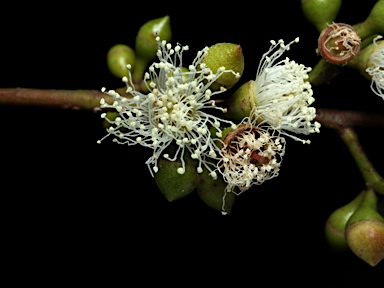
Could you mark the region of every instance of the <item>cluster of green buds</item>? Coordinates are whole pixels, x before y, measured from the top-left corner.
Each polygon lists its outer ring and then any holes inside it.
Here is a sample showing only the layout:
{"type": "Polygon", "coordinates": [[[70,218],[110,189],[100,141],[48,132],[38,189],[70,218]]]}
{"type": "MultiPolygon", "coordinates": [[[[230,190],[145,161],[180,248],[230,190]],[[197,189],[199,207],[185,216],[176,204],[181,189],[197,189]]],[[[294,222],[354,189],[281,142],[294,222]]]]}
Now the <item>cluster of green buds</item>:
{"type": "Polygon", "coordinates": [[[158,48],[157,45],[156,37],[161,37],[161,39],[168,41],[172,39],[172,32],[171,28],[170,17],[166,16],[150,20],[140,27],[135,39],[135,47],[133,48],[130,46],[122,43],[116,44],[110,48],[107,54],[107,64],[110,71],[115,77],[119,78],[128,77],[128,72],[127,65],[130,65],[130,70],[132,73],[132,80],[137,89],[146,89],[142,82],[144,73],[149,63],[156,58],[156,53],[158,48]]]}
{"type": "Polygon", "coordinates": [[[325,224],[325,233],[326,239],[330,247],[333,251],[338,252],[350,250],[357,256],[371,266],[375,266],[384,259],[384,218],[379,209],[378,202],[379,195],[372,189],[368,188],[360,193],[351,201],[343,206],[338,208],[331,213],[325,224]]]}

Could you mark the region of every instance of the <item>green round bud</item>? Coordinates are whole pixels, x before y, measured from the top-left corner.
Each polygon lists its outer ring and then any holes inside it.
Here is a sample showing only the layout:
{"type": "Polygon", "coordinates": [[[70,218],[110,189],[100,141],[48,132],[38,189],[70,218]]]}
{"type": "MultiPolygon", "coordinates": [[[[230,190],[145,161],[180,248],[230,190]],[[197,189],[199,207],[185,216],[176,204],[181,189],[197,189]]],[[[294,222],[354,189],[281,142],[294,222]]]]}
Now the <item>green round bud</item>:
{"type": "Polygon", "coordinates": [[[227,70],[231,70],[236,73],[239,73],[240,77],[237,76],[232,73],[228,72],[221,75],[211,86],[211,90],[217,90],[221,88],[219,87],[224,87],[228,89],[234,86],[238,81],[243,73],[244,69],[244,57],[241,46],[237,44],[229,43],[217,43],[209,48],[207,56],[202,60],[202,63],[205,63],[207,67],[211,69],[214,74],[219,68],[223,67],[227,70]]]}
{"type": "Polygon", "coordinates": [[[251,111],[255,104],[255,80],[250,80],[242,85],[226,100],[226,104],[228,108],[227,110],[226,117],[232,118],[239,121],[245,117],[249,116],[251,111]]]}
{"type": "Polygon", "coordinates": [[[159,36],[161,40],[170,41],[172,36],[171,28],[170,23],[170,16],[166,16],[151,20],[142,25],[137,34],[135,42],[135,47],[136,55],[142,59],[149,61],[156,58],[156,53],[158,49],[157,41],[156,40],[156,36],[159,36]],[[156,29],[157,35],[155,32],[156,29]]]}
{"type": "Polygon", "coordinates": [[[134,50],[130,47],[124,44],[116,44],[110,48],[107,54],[107,64],[110,71],[115,77],[120,78],[124,77],[124,76],[128,77],[128,70],[127,65],[130,64],[133,70],[135,63],[135,54],[134,50]]]}
{"type": "Polygon", "coordinates": [[[362,22],[355,25],[354,26],[354,27],[359,34],[362,39],[368,37],[372,35],[377,34],[383,35],[384,33],[384,0],[378,0],[371,10],[370,13],[366,19],[362,22]]]}
{"type": "Polygon", "coordinates": [[[314,25],[319,32],[326,28],[328,24],[330,24],[335,20],[338,13],[342,4],[342,0],[301,0],[301,5],[302,11],[305,17],[310,23],[314,25]]]}
{"type": "Polygon", "coordinates": [[[202,201],[211,208],[226,214],[230,213],[234,203],[237,194],[230,192],[225,193],[225,191],[227,184],[222,177],[218,177],[215,181],[209,174],[209,172],[206,168],[200,175],[198,184],[196,188],[197,193],[202,201]]]}
{"type": "Polygon", "coordinates": [[[182,165],[181,160],[171,161],[166,159],[162,157],[158,161],[158,171],[155,175],[155,181],[159,189],[166,198],[170,202],[184,197],[190,194],[196,187],[198,183],[199,179],[199,175],[193,162],[189,158],[185,157],[185,170],[183,174],[179,174],[178,170],[182,165]]]}
{"type": "Polygon", "coordinates": [[[356,211],[360,204],[365,193],[361,192],[351,201],[345,205],[333,211],[330,215],[326,221],[325,226],[325,234],[327,242],[330,248],[334,251],[345,251],[349,249],[348,244],[346,240],[345,233],[346,224],[355,211],[356,211]]]}
{"type": "Polygon", "coordinates": [[[381,216],[377,209],[378,199],[374,189],[365,190],[363,199],[359,207],[347,222],[345,234],[348,245],[354,254],[367,263],[372,266],[376,266],[380,261],[384,259],[384,217],[381,216]]]}

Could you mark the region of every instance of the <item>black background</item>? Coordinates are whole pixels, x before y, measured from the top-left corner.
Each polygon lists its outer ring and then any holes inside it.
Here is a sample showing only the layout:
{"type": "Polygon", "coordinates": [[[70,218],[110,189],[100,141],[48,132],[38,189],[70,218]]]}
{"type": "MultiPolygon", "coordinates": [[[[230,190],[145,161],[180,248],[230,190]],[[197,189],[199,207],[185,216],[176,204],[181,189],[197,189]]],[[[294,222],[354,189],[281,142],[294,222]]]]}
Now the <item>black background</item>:
{"type": "MultiPolygon", "coordinates": [[[[142,147],[124,147],[105,140],[100,146],[95,142],[105,134],[99,112],[2,105],[0,109],[1,123],[3,236],[9,244],[2,247],[12,255],[7,261],[10,272],[21,271],[13,277],[15,282],[26,280],[32,283],[70,283],[75,276],[81,276],[81,283],[105,281],[110,284],[121,279],[125,285],[136,279],[145,284],[152,280],[161,284],[175,283],[182,287],[192,282],[220,285],[232,280],[239,287],[265,283],[313,286],[322,283],[330,287],[345,287],[363,280],[370,287],[380,287],[377,281],[384,274],[383,263],[372,268],[349,251],[341,254],[330,253],[324,238],[324,223],[331,212],[354,198],[365,186],[356,166],[336,131],[322,127],[320,134],[310,136],[312,144],[307,146],[289,139],[279,177],[251,189],[237,199],[230,215],[224,216],[208,207],[194,193],[170,204],[157,188],[144,163],[152,152],[142,147]]],[[[287,42],[299,36],[301,42],[292,46],[287,56],[312,68],[320,58],[315,54],[318,32],[302,15],[300,1],[264,1],[254,4],[243,1],[207,4],[203,2],[175,2],[131,4],[127,1],[118,4],[106,3],[81,8],[77,5],[31,6],[22,5],[3,11],[0,68],[0,86],[49,89],[110,89],[123,86],[121,81],[110,74],[105,59],[108,48],[122,42],[133,47],[137,31],[146,21],[169,15],[173,33],[172,42],[190,46],[190,51],[184,54],[190,61],[203,47],[222,42],[241,44],[245,59],[244,74],[232,91],[245,82],[254,78],[260,57],[270,46],[269,40],[282,38],[287,42]]],[[[347,68],[328,85],[314,88],[316,108],[334,108],[384,112],[384,102],[370,91],[369,82],[352,69],[347,68]]],[[[381,139],[383,128],[356,128],[364,149],[379,172],[384,175],[384,155],[381,139]]],[[[335,21],[353,24],[363,21],[376,1],[345,1],[335,21]]]]}

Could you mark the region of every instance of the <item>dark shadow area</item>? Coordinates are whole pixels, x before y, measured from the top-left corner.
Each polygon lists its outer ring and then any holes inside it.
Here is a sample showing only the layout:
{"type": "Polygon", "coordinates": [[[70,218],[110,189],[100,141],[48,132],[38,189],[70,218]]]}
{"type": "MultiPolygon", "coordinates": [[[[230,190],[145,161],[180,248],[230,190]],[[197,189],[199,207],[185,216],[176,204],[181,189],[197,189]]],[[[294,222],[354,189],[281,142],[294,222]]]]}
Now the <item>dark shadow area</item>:
{"type": "MultiPolygon", "coordinates": [[[[324,223],[332,211],[352,200],[365,186],[357,167],[336,131],[323,127],[321,133],[308,136],[313,143],[307,146],[289,139],[279,177],[251,189],[237,198],[231,214],[223,216],[203,203],[195,192],[174,202],[168,202],[158,189],[145,164],[152,151],[140,146],[121,146],[108,140],[99,145],[95,142],[106,134],[99,112],[89,111],[0,105],[2,162],[1,179],[5,250],[12,253],[8,265],[27,272],[30,283],[46,281],[44,270],[54,279],[52,283],[67,282],[74,276],[81,276],[83,283],[97,282],[108,274],[123,281],[137,279],[148,284],[154,274],[160,284],[178,283],[181,288],[192,281],[220,286],[231,280],[237,286],[270,286],[261,283],[311,286],[322,283],[326,287],[350,287],[362,281],[368,287],[381,287],[384,263],[372,268],[350,252],[334,253],[330,251],[324,237],[324,223]],[[37,267],[40,273],[28,273],[37,267]]],[[[141,25],[152,19],[170,15],[173,35],[171,42],[189,46],[185,60],[188,64],[202,48],[221,42],[241,44],[245,59],[245,71],[238,84],[226,92],[228,96],[240,85],[254,78],[260,57],[269,47],[269,41],[282,38],[287,42],[300,36],[300,42],[293,45],[286,56],[307,66],[314,66],[320,58],[315,52],[318,32],[302,15],[300,1],[265,1],[255,5],[242,1],[214,8],[200,3],[166,4],[134,9],[126,2],[117,6],[71,7],[63,8],[60,14],[50,10],[24,7],[17,18],[5,17],[0,23],[5,31],[0,49],[1,87],[17,87],[47,89],[112,89],[125,85],[109,73],[106,63],[106,53],[111,46],[120,42],[134,47],[135,36],[141,25]]],[[[315,107],[384,112],[384,102],[371,92],[368,81],[357,72],[346,67],[344,72],[322,87],[314,87],[315,107]]],[[[384,176],[384,154],[381,139],[384,127],[356,129],[368,156],[379,172],[384,176]]],[[[345,0],[337,20],[353,24],[364,20],[375,1],[365,1],[357,5],[345,0]]]]}

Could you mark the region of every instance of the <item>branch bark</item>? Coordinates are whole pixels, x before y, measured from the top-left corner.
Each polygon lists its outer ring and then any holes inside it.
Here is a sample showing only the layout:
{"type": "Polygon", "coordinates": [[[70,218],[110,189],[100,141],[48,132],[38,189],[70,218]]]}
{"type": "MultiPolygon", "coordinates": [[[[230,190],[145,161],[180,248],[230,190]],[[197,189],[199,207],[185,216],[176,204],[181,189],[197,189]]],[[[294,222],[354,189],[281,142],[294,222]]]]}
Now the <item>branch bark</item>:
{"type": "Polygon", "coordinates": [[[354,111],[318,108],[316,111],[316,120],[326,127],[335,129],[339,129],[343,127],[365,126],[376,127],[380,126],[384,128],[384,113],[378,113],[354,111]]]}
{"type": "Polygon", "coordinates": [[[101,98],[104,98],[108,103],[112,103],[112,97],[96,90],[66,90],[44,89],[22,88],[0,88],[0,105],[7,105],[30,106],[53,107],[51,108],[73,109],[77,110],[82,109],[94,110],[99,108],[101,98]]]}

